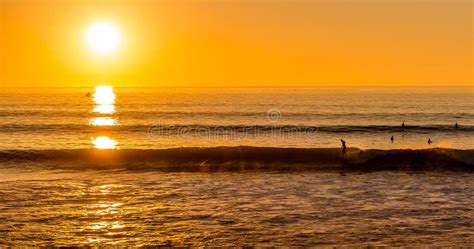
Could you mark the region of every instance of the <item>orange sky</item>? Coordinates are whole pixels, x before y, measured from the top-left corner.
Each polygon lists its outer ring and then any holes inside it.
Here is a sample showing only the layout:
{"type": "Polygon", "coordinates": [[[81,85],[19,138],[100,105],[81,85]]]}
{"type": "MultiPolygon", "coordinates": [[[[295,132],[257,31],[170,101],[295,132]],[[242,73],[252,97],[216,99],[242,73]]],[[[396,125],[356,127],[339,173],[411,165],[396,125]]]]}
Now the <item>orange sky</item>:
{"type": "Polygon", "coordinates": [[[1,16],[1,86],[90,86],[101,83],[108,83],[117,86],[195,87],[238,86],[338,86],[377,85],[381,86],[418,85],[474,85],[473,62],[473,1],[469,0],[198,0],[133,0],[128,1],[64,0],[0,0],[1,16]],[[98,20],[106,20],[117,24],[123,33],[124,39],[118,52],[106,57],[96,55],[90,51],[85,41],[84,33],[89,24],[98,20]]]}

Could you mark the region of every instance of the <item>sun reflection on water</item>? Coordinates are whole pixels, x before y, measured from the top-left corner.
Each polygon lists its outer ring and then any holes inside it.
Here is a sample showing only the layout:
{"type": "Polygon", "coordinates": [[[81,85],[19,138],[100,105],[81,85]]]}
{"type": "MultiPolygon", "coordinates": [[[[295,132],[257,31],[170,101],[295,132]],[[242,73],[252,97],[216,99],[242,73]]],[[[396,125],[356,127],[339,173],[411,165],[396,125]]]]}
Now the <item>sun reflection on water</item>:
{"type": "Polygon", "coordinates": [[[103,114],[111,114],[115,113],[115,106],[113,105],[102,105],[98,104],[93,110],[93,112],[103,114]]]}
{"type": "Polygon", "coordinates": [[[98,230],[106,228],[108,224],[107,222],[95,222],[97,223],[92,223],[90,226],[91,229],[94,230],[98,230]]]}
{"type": "Polygon", "coordinates": [[[115,214],[119,213],[120,209],[120,206],[122,206],[122,203],[103,203],[95,205],[94,205],[91,207],[99,209],[93,213],[93,214],[101,216],[102,215],[108,215],[115,214]]]}
{"type": "Polygon", "coordinates": [[[101,200],[96,203],[92,204],[88,206],[87,216],[93,218],[94,220],[88,224],[86,229],[94,230],[96,233],[109,234],[115,234],[120,231],[126,226],[119,220],[117,220],[117,215],[120,215],[123,211],[123,207],[124,203],[109,198],[110,193],[114,195],[118,192],[116,191],[120,192],[123,186],[115,184],[105,184],[101,185],[94,186],[90,189],[90,193],[95,195],[102,196],[101,200]]]}
{"type": "Polygon", "coordinates": [[[95,94],[94,92],[93,98],[94,102],[98,105],[113,105],[115,102],[115,94],[113,91],[113,87],[111,86],[97,86],[95,89],[95,94]]]}
{"type": "MultiPolygon", "coordinates": [[[[115,126],[119,124],[117,119],[112,115],[116,112],[115,107],[116,96],[112,86],[106,86],[104,85],[100,86],[96,86],[92,99],[95,105],[92,112],[102,114],[102,117],[94,117],[89,120],[89,125],[94,126],[115,126]]],[[[116,149],[118,144],[117,141],[105,135],[92,138],[92,143],[95,149],[116,149]]]]}
{"type": "Polygon", "coordinates": [[[95,92],[93,95],[93,100],[96,105],[94,109],[93,108],[93,112],[103,114],[111,114],[115,113],[115,102],[116,96],[113,90],[113,86],[98,86],[95,88],[95,92]]]}
{"type": "Polygon", "coordinates": [[[90,125],[95,126],[113,126],[118,124],[117,120],[113,118],[109,117],[98,117],[90,120],[90,125]]]}
{"type": "Polygon", "coordinates": [[[99,136],[101,137],[97,137],[92,140],[92,143],[96,149],[116,149],[118,144],[118,143],[116,140],[112,139],[107,136],[99,136]]]}

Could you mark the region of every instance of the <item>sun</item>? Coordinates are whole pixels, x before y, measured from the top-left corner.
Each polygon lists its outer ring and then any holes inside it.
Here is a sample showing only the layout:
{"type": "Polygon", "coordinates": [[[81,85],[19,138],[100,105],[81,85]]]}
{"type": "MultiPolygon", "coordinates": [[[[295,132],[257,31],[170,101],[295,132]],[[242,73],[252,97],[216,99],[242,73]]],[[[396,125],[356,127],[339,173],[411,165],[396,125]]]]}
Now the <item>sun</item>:
{"type": "Polygon", "coordinates": [[[86,35],[86,39],[88,43],[90,48],[95,52],[99,54],[109,54],[117,50],[117,48],[121,41],[121,34],[117,26],[112,23],[106,22],[97,22],[90,25],[87,30],[86,35]]]}

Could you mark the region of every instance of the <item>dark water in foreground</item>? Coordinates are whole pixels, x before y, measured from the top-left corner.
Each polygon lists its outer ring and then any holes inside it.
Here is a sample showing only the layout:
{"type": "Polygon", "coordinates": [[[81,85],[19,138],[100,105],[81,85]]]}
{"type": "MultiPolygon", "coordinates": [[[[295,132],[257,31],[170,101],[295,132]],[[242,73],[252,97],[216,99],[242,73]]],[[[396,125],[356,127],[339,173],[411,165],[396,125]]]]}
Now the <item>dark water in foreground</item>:
{"type": "Polygon", "coordinates": [[[179,245],[214,246],[237,245],[292,246],[344,246],[367,245],[412,246],[472,246],[474,242],[474,186],[471,173],[429,172],[419,173],[395,172],[351,173],[346,174],[317,172],[295,173],[257,172],[223,173],[175,173],[91,170],[82,171],[2,169],[0,183],[0,245],[47,245],[68,246],[95,245],[179,245]]]}

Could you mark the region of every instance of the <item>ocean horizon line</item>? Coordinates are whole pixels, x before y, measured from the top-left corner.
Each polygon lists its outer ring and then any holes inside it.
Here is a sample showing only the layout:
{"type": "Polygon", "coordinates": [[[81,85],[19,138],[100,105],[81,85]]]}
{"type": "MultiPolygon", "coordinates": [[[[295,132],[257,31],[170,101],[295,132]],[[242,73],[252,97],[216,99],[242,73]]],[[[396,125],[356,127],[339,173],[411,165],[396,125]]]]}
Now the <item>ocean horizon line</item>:
{"type": "Polygon", "coordinates": [[[272,89],[282,89],[291,88],[302,89],[337,88],[346,88],[350,89],[367,88],[373,88],[388,89],[392,88],[405,89],[428,88],[470,88],[474,89],[473,84],[469,85],[332,85],[310,86],[291,86],[293,85],[285,86],[116,86],[112,83],[105,82],[92,85],[82,86],[5,86],[0,86],[0,89],[75,89],[94,88],[100,85],[108,85],[112,86],[117,89],[132,88],[141,89],[139,88],[148,89],[175,89],[173,88],[182,89],[250,89],[263,89],[267,88],[272,89]]]}

